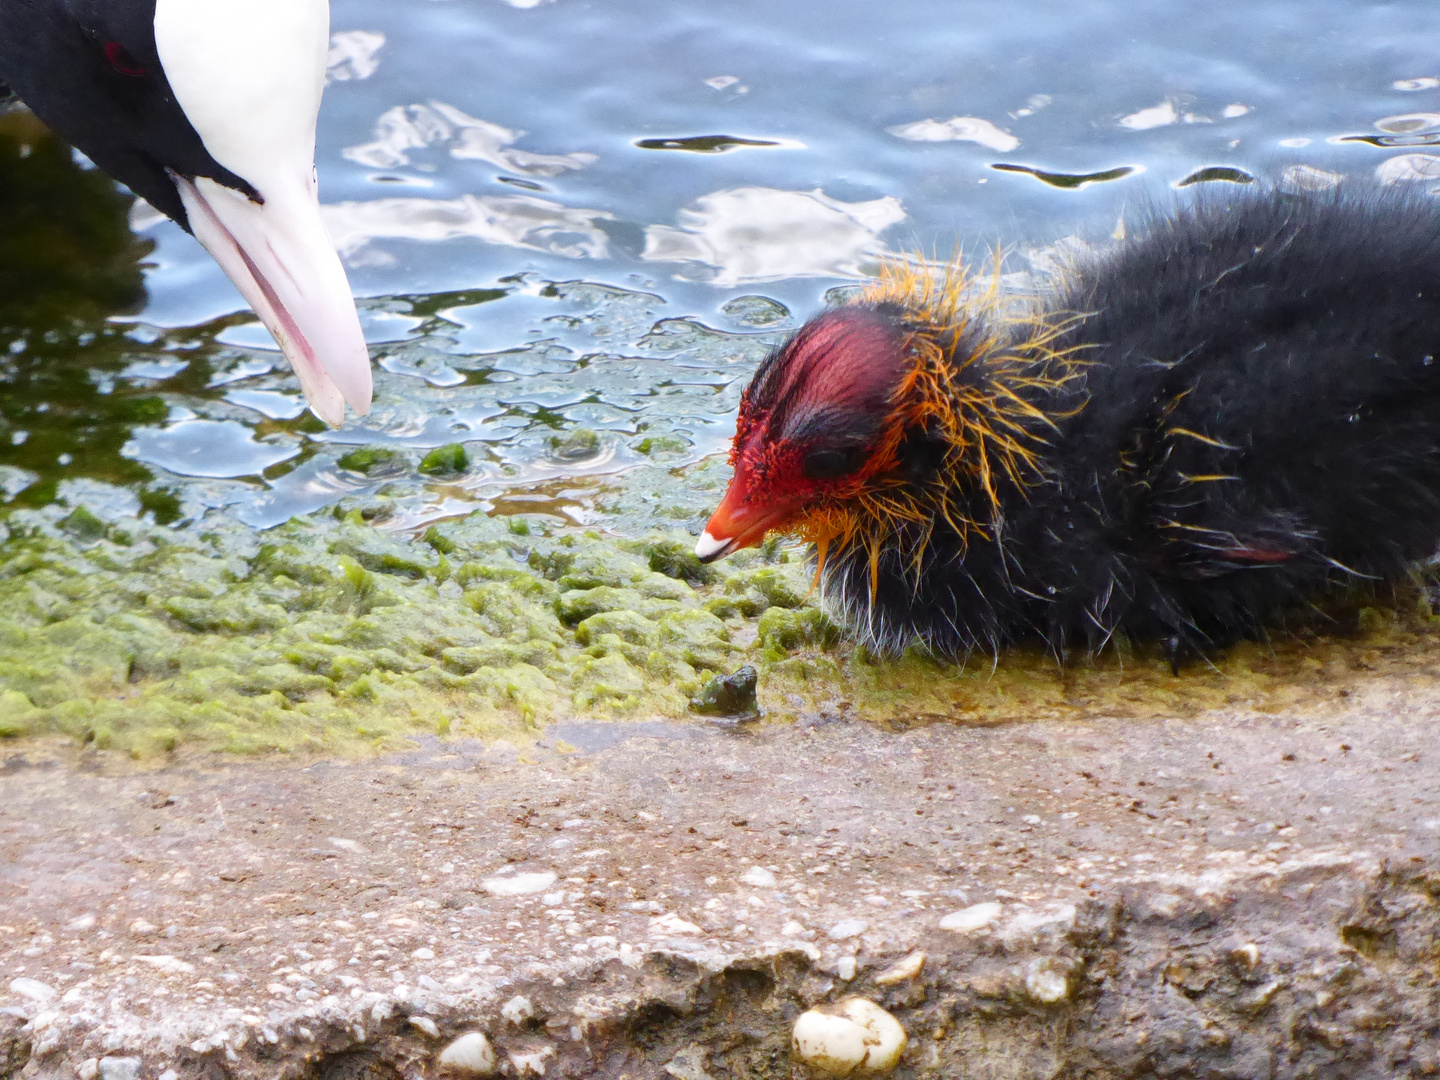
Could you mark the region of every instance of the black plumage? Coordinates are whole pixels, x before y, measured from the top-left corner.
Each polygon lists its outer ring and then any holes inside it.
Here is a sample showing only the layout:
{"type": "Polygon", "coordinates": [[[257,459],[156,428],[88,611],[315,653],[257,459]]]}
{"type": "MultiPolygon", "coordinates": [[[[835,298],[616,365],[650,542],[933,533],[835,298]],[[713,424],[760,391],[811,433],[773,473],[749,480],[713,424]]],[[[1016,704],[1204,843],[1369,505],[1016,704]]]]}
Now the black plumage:
{"type": "MultiPolygon", "coordinates": [[[[948,436],[935,423],[915,424],[898,385],[889,396],[890,424],[910,424],[878,471],[827,491],[780,525],[826,541],[822,582],[825,600],[859,636],[885,651],[919,641],[946,657],[1041,637],[1058,653],[1103,647],[1116,633],[1163,642],[1173,658],[1257,633],[1288,608],[1339,587],[1400,577],[1436,550],[1440,524],[1440,212],[1426,197],[1368,190],[1291,196],[1270,191],[1210,195],[1149,223],[1132,239],[1072,267],[1055,293],[1042,297],[1039,324],[980,313],[941,343],[943,351],[975,354],[950,366],[946,397],[995,383],[994,359],[1034,374],[1069,365],[1062,377],[1011,380],[1014,396],[1034,408],[1011,423],[1013,437],[1030,449],[1011,470],[996,467],[987,492],[969,456],[935,450],[948,436]],[[862,488],[911,509],[889,520],[862,505],[862,488]]],[[[889,321],[916,340],[931,332],[926,313],[873,298],[818,318],[889,321]]],[[[743,408],[734,460],[741,464],[750,443],[787,441],[743,408]]],[[[808,392],[823,402],[841,385],[809,356],[808,392]]],[[[792,342],[772,359],[783,367],[798,350],[792,342]]]]}
{"type": "MultiPolygon", "coordinates": [[[[169,173],[188,177],[205,176],[254,198],[255,188],[214,159],[174,96],[157,53],[154,28],[155,0],[3,0],[0,4],[0,79],[48,125],[84,151],[97,165],[188,229],[188,215],[169,173]]],[[[8,95],[0,83],[0,102],[8,95]]]]}

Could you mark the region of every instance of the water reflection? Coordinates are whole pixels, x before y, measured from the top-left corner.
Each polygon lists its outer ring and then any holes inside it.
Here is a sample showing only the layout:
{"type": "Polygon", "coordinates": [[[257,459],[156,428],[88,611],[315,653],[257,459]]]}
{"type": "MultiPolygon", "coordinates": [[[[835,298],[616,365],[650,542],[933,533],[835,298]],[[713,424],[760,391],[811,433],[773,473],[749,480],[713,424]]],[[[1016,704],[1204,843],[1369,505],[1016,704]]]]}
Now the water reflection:
{"type": "Polygon", "coordinates": [[[828,197],[821,191],[786,191],[758,186],[720,191],[704,196],[678,214],[679,226],[651,225],[645,230],[644,260],[660,262],[686,262],[696,264],[688,276],[720,286],[802,277],[859,277],[873,271],[878,257],[889,249],[879,235],[907,217],[899,201],[891,196],[860,202],[845,202],[828,197]]]}
{"type": "Polygon", "coordinates": [[[347,148],[342,152],[347,159],[376,169],[394,169],[411,165],[411,151],[432,147],[445,148],[453,159],[486,162],[506,170],[527,175],[554,176],[567,170],[582,168],[596,160],[592,153],[543,154],[512,147],[523,133],[470,115],[444,102],[432,100],[428,105],[416,104],[395,107],[385,112],[376,122],[373,141],[347,148]]]}
{"type": "Polygon", "coordinates": [[[131,234],[127,215],[133,198],[119,189],[104,174],[76,163],[68,145],[55,138],[25,109],[0,107],[0,287],[0,327],[41,330],[96,321],[113,313],[137,310],[146,300],[141,264],[154,245],[131,234]]]}
{"type": "Polygon", "coordinates": [[[542,251],[568,258],[605,259],[609,254],[609,238],[597,223],[612,218],[610,212],[569,208],[534,196],[478,196],[468,194],[452,200],[397,198],[342,203],[322,208],[326,226],[347,265],[359,267],[394,265],[394,257],[371,243],[379,239],[400,239],[433,243],[465,237],[496,245],[542,251]]]}

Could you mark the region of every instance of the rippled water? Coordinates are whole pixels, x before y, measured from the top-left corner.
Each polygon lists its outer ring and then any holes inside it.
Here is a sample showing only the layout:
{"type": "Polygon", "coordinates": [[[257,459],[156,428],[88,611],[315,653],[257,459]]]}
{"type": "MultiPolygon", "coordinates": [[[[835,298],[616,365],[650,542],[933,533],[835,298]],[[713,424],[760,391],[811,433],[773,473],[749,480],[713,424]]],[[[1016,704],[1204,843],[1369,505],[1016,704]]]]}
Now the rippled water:
{"type": "Polygon", "coordinates": [[[625,525],[655,513],[695,521],[709,499],[683,470],[724,448],[743,381],[767,347],[889,251],[1005,248],[1022,270],[1026,253],[1070,235],[1098,244],[1188,183],[1262,178],[1310,187],[1343,175],[1436,184],[1440,136],[1440,10],[1427,3],[1290,2],[1213,5],[911,1],[907,4],[531,0],[333,0],[333,77],[322,114],[318,163],[328,222],[351,273],[378,368],[376,409],[333,433],[304,413],[295,381],[216,267],[190,238],[140,205],[125,224],[123,200],[102,198],[104,182],[53,152],[23,115],[0,118],[0,188],[9,194],[0,235],[0,379],[0,496],[19,505],[82,501],[98,512],[147,512],[180,525],[226,516],[260,528],[334,505],[406,526],[479,507],[625,525]],[[47,222],[58,213],[75,227],[62,243],[47,222]],[[425,455],[458,442],[466,460],[425,455]]]}

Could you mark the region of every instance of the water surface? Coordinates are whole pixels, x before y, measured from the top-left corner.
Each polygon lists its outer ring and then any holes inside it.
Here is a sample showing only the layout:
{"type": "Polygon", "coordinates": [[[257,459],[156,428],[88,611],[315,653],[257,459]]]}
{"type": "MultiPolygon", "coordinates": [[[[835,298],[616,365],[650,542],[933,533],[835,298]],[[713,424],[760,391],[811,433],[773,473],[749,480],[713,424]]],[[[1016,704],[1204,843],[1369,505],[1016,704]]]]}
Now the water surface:
{"type": "Polygon", "coordinates": [[[9,195],[0,237],[6,300],[0,304],[0,495],[13,505],[84,504],[101,516],[144,513],[181,528],[219,518],[261,528],[334,507],[402,528],[480,508],[632,530],[654,520],[697,528],[713,495],[689,490],[684,469],[724,449],[743,381],[774,341],[890,252],[1004,249],[1020,271],[1030,253],[1069,236],[1099,244],[1199,185],[1263,179],[1305,188],[1348,178],[1434,185],[1440,136],[1440,10],[1428,4],[1284,3],[1181,5],[914,1],[899,4],[534,0],[334,0],[334,60],[317,153],[323,202],[361,303],[378,373],[375,411],[331,433],[303,411],[296,382],[227,281],[193,240],[140,205],[125,215],[125,198],[45,140],[23,114],[0,118],[0,181],[9,195]],[[427,453],[457,442],[466,448],[462,469],[425,466],[427,453]]]}

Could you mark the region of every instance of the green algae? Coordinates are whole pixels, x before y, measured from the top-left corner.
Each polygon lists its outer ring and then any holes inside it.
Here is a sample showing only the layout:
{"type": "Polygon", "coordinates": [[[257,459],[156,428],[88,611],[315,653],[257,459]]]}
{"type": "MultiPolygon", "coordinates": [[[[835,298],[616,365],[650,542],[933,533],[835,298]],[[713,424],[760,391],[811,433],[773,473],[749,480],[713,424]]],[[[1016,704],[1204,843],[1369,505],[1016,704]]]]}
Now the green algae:
{"type": "Polygon", "coordinates": [[[1348,635],[1299,633],[1268,646],[1244,645],[1172,677],[1162,657],[1123,646],[1101,658],[1061,666],[1040,650],[1012,649],[999,659],[948,665],[916,651],[892,661],[853,646],[816,604],[802,552],[772,542],[707,567],[693,560],[689,534],[665,531],[629,538],[481,514],[429,526],[419,537],[319,514],[260,534],[236,525],[176,530],[139,518],[57,506],[9,511],[0,548],[0,739],[61,738],[146,759],[184,751],[365,753],[421,734],[526,741],[557,720],[685,718],[720,678],[749,665],[758,670],[758,708],[773,721],[819,713],[892,724],[931,720],[978,723],[1070,717],[1172,715],[1239,706],[1272,711],[1330,697],[1364,671],[1396,665],[1430,679],[1440,635],[1422,597],[1354,609],[1348,635]]]}
{"type": "Polygon", "coordinates": [[[432,450],[423,457],[418,470],[425,475],[440,476],[455,475],[464,472],[470,464],[469,454],[463,445],[458,443],[450,443],[432,450]]]}

